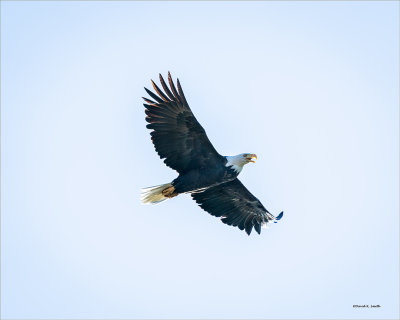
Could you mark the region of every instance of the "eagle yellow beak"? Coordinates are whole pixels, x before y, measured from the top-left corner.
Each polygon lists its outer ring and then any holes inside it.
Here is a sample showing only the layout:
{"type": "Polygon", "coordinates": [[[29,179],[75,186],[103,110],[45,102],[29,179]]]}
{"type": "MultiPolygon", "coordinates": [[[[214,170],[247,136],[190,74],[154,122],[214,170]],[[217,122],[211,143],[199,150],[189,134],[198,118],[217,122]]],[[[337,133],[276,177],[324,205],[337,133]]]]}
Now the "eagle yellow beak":
{"type": "Polygon", "coordinates": [[[251,154],[247,155],[247,161],[250,162],[255,163],[255,160],[253,159],[257,159],[257,155],[255,154],[251,154]]]}

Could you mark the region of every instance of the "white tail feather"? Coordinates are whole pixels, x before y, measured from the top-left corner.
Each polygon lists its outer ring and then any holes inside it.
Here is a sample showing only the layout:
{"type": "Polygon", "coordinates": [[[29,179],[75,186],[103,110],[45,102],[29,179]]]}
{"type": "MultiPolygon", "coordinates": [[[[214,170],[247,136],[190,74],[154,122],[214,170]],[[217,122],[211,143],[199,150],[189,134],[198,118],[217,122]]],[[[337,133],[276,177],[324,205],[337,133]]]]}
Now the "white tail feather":
{"type": "Polygon", "coordinates": [[[141,198],[142,204],[157,204],[169,198],[165,197],[162,193],[163,190],[167,188],[172,186],[171,182],[166,184],[164,184],[156,186],[141,189],[141,198]]]}

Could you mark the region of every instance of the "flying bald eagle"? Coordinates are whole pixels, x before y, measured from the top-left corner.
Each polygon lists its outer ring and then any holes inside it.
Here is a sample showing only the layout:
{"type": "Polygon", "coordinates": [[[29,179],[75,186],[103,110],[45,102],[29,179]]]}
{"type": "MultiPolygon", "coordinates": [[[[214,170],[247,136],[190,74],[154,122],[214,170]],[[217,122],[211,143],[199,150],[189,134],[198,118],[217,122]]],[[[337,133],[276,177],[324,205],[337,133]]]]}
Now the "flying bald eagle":
{"type": "Polygon", "coordinates": [[[200,207],[212,215],[220,218],[223,223],[237,227],[250,235],[253,228],[260,234],[262,225],[282,219],[283,211],[276,217],[266,210],[259,200],[253,195],[248,190],[237,178],[244,165],[257,159],[256,154],[244,153],[234,156],[223,156],[219,154],[209,140],[205,131],[193,114],[187,102],[178,78],[176,88],[168,71],[169,89],[160,73],[160,81],[164,92],[151,80],[153,87],[157,95],[146,88],[145,90],[153,100],[144,97],[147,128],[151,130],[151,139],[158,154],[165,164],[178,172],[179,176],[170,183],[142,189],[142,202],[155,204],[183,193],[190,193],[192,197],[200,207]]]}

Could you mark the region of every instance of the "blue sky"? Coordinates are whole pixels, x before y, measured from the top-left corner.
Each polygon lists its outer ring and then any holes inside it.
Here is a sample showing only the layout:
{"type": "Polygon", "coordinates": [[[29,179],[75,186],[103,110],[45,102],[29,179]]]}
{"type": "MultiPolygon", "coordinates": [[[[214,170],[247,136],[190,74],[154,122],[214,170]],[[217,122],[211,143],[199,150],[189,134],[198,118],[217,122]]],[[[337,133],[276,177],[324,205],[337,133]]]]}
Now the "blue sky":
{"type": "Polygon", "coordinates": [[[386,1],[254,2],[23,2],[1,1],[1,162],[1,232],[1,318],[136,318],[391,319],[398,317],[399,283],[399,169],[399,61],[399,3],[386,1]],[[141,97],[146,94],[142,88],[168,71],[180,78],[187,100],[217,150],[226,156],[246,152],[258,154],[258,163],[246,166],[239,177],[273,214],[286,211],[281,222],[250,237],[202,211],[186,194],[155,206],[142,206],[139,201],[140,188],[173,181],[177,174],[165,166],[154,151],[145,122],[141,97]],[[379,304],[382,308],[354,309],[354,304],[379,304]]]}

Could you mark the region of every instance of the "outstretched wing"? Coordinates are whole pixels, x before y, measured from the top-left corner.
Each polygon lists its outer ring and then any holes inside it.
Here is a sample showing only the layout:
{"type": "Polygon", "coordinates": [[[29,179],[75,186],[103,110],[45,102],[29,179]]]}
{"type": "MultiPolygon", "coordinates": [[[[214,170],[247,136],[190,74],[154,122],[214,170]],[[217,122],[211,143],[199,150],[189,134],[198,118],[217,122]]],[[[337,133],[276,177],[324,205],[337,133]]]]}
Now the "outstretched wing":
{"type": "Polygon", "coordinates": [[[204,129],[195,118],[184,96],[179,80],[177,80],[177,91],[171,77],[168,71],[169,89],[160,73],[160,81],[163,88],[164,92],[152,81],[153,87],[157,95],[146,88],[145,89],[154,101],[143,97],[146,102],[145,106],[146,120],[150,124],[147,124],[147,128],[152,129],[151,135],[154,146],[161,159],[164,159],[165,164],[179,172],[183,173],[195,168],[214,166],[223,160],[222,156],[217,152],[209,140],[204,129]]]}
{"type": "Polygon", "coordinates": [[[260,234],[262,225],[272,221],[280,220],[283,214],[283,211],[276,217],[267,211],[258,199],[248,191],[246,187],[237,179],[208,189],[206,191],[198,193],[192,193],[192,197],[199,205],[202,208],[213,216],[220,217],[222,222],[229,225],[236,226],[241,230],[245,230],[249,236],[253,228],[260,234]]]}

